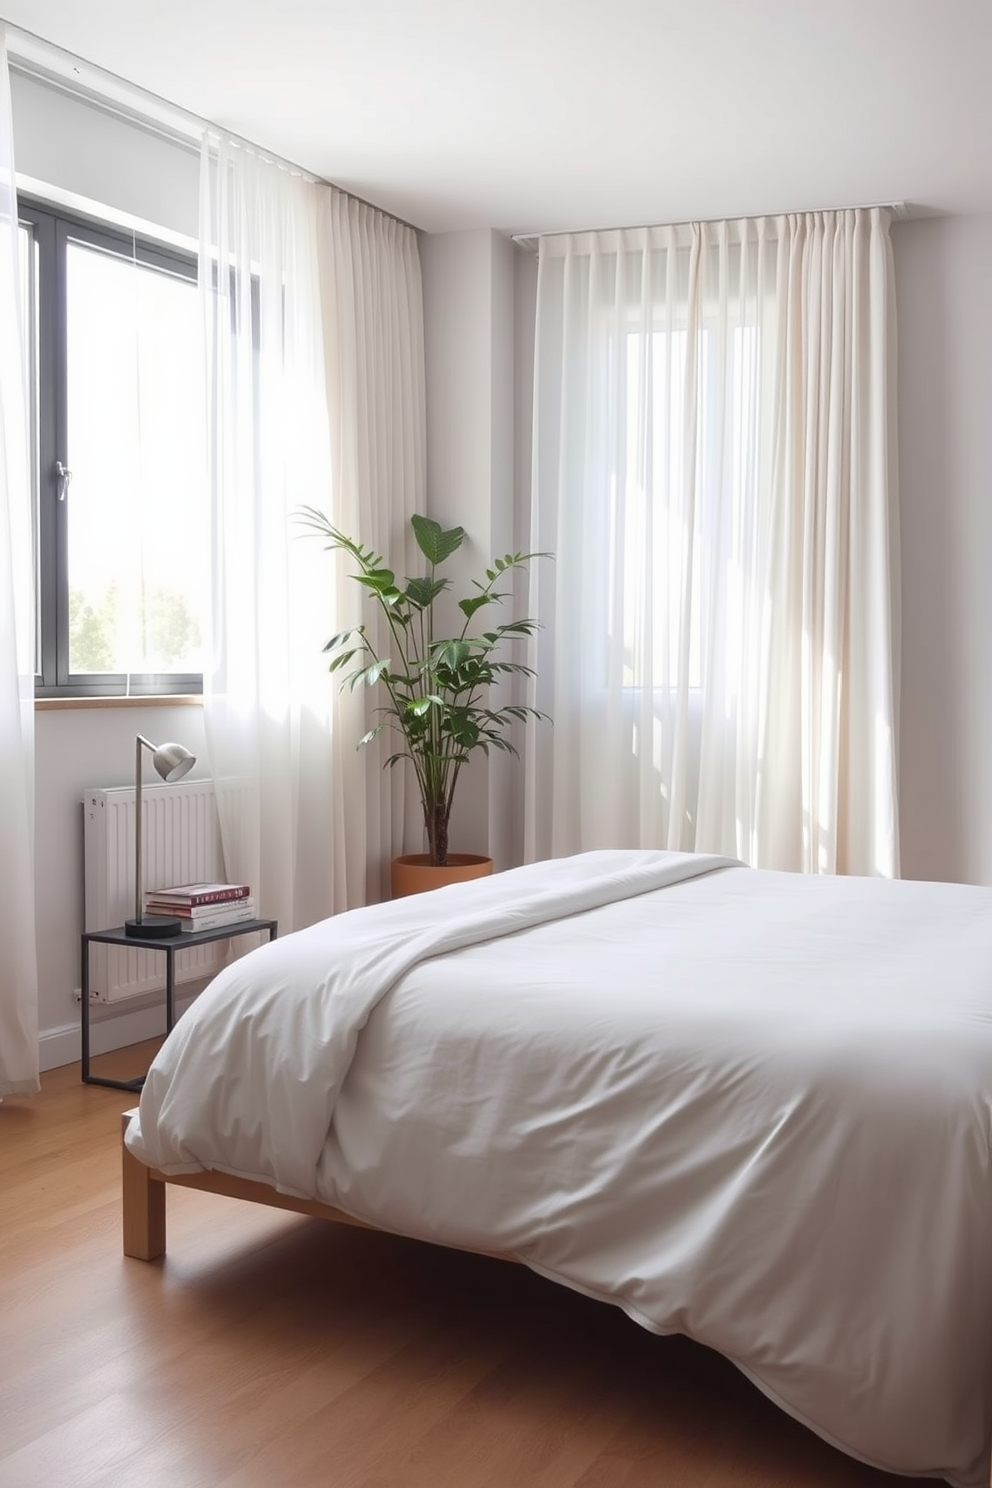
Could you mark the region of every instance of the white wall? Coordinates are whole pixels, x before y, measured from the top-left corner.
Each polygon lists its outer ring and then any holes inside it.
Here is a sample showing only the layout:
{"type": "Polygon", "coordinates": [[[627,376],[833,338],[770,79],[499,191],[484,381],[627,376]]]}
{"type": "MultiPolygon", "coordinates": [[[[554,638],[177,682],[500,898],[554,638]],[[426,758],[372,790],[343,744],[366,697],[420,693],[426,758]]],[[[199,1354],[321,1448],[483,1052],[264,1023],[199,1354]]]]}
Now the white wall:
{"type": "Polygon", "coordinates": [[[992,358],[992,216],[911,220],[893,227],[899,343],[899,446],[902,559],[902,654],[900,810],[903,876],[992,884],[992,358]]]}
{"type": "Polygon", "coordinates": [[[199,157],[195,150],[107,114],[48,85],[13,72],[11,82],[15,163],[19,177],[42,183],[61,199],[78,200],[81,208],[86,201],[115,209],[136,225],[147,223],[196,242],[198,238],[198,197],[199,157]]]}

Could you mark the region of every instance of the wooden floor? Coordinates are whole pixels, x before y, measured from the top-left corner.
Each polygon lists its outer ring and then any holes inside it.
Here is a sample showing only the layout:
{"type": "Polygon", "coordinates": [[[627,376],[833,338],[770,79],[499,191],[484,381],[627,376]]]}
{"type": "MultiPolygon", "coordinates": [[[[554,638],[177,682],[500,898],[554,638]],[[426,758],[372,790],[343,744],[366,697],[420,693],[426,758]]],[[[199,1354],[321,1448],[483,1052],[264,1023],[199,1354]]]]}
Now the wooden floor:
{"type": "MultiPolygon", "coordinates": [[[[169,1255],[153,1265],[124,1259],[119,1246],[119,1113],[136,1102],[129,1094],[80,1084],[77,1065],[45,1075],[40,1097],[0,1103],[0,1488],[460,1488],[896,1488],[907,1481],[866,1468],[839,1454],[776,1409],[728,1363],[686,1340],[654,1338],[614,1309],[552,1285],[519,1267],[270,1211],[192,1191],[169,1191],[169,1255]]],[[[102,1059],[103,1071],[129,1077],[144,1067],[148,1045],[102,1059]]]]}

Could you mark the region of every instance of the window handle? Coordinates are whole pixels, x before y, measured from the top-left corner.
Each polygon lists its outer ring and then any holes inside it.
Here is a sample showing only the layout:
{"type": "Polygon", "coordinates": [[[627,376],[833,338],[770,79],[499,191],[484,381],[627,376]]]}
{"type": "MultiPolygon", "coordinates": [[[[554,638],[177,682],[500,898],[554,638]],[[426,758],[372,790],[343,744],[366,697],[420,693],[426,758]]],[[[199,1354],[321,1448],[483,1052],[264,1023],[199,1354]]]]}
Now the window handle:
{"type": "Polygon", "coordinates": [[[72,478],[72,472],[60,461],[55,461],[55,467],[58,481],[57,494],[58,501],[65,501],[72,478]]]}

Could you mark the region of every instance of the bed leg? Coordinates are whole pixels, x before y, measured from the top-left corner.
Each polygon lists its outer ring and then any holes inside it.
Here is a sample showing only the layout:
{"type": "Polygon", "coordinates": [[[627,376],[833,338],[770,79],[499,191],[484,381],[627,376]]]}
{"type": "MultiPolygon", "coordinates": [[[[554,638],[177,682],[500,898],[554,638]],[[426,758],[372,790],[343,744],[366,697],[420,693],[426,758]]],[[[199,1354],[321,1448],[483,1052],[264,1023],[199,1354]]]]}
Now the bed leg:
{"type": "MultiPolygon", "coordinates": [[[[148,1261],[155,1259],[165,1253],[166,1243],[165,1183],[154,1175],[150,1169],[132,1154],[122,1140],[123,1251],[126,1256],[148,1261]]],[[[122,1115],[122,1138],[132,1117],[137,1112],[129,1111],[122,1115]]]]}

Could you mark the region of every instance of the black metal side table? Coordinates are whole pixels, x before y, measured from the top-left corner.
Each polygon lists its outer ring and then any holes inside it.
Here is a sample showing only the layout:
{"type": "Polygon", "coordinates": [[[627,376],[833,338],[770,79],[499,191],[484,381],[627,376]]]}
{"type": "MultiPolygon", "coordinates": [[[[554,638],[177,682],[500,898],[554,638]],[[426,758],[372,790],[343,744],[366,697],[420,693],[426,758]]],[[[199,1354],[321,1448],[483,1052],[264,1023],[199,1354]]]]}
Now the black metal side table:
{"type": "Polygon", "coordinates": [[[81,939],[81,1036],[82,1082],[139,1092],[145,1080],[144,1074],[125,1081],[90,1075],[90,947],[95,943],[161,951],[166,956],[166,1034],[175,1026],[175,955],[180,951],[215,941],[258,932],[267,932],[270,941],[277,937],[278,923],[276,919],[254,918],[202,931],[182,932],[166,938],[144,937],[127,934],[123,926],[105,930],[83,932],[81,939]]]}

